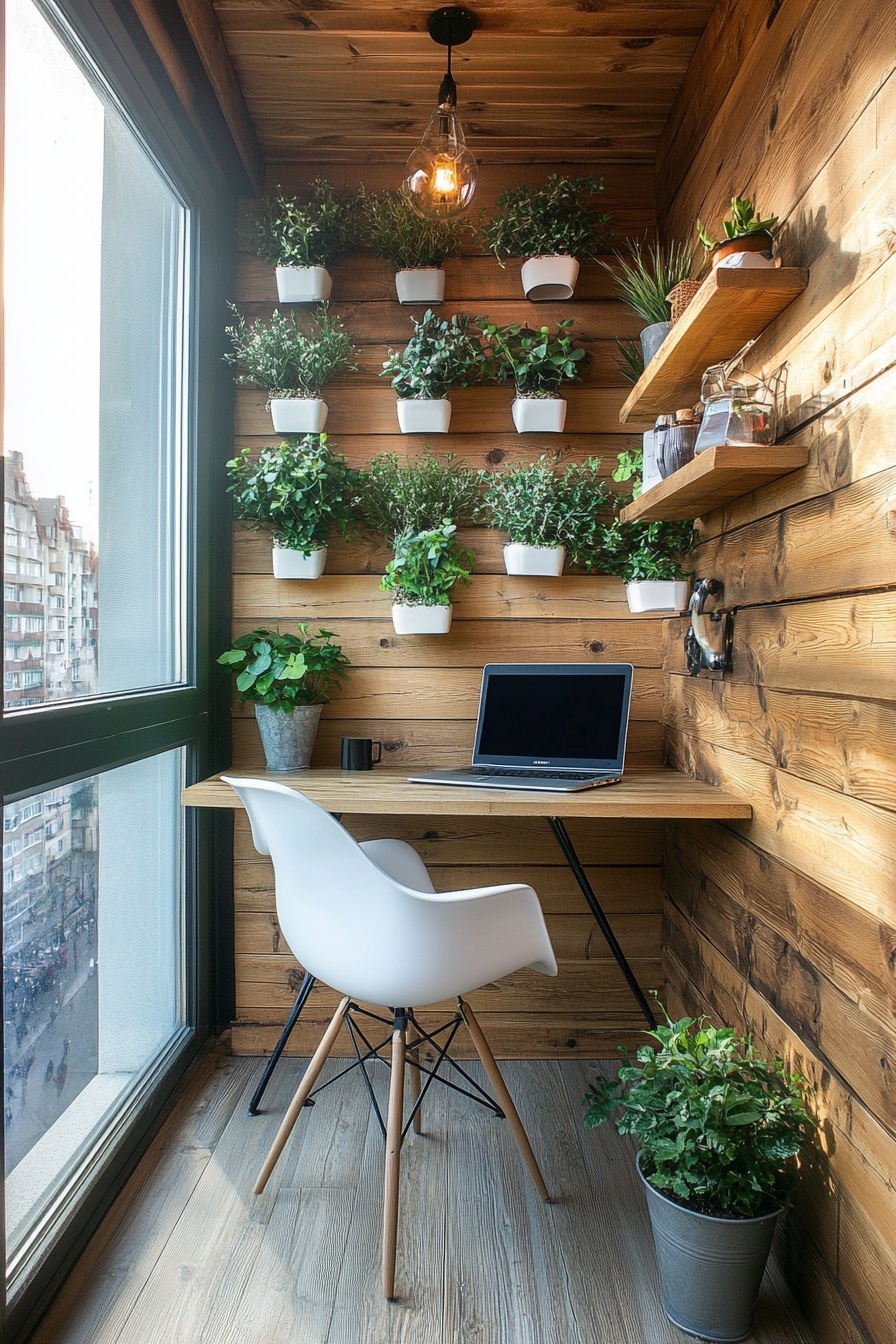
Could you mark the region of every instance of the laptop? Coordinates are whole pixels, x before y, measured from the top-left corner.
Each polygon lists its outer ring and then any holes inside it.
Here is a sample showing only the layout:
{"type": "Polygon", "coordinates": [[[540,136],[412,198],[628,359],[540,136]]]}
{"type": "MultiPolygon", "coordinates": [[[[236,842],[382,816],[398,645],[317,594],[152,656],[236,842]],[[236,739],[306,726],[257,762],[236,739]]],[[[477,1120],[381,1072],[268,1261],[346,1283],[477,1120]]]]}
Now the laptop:
{"type": "Polygon", "coordinates": [[[409,782],[470,786],[478,788],[535,790],[566,793],[619,782],[622,777],[633,673],[631,664],[588,664],[489,664],[484,667],[472,763],[470,768],[429,771],[408,777],[409,782]]]}

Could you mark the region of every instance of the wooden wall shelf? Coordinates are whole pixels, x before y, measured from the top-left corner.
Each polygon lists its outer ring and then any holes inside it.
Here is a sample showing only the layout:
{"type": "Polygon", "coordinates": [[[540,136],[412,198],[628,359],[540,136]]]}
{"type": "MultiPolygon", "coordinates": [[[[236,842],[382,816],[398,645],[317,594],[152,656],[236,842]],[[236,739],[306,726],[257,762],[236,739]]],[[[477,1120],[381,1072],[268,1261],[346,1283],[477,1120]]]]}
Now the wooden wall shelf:
{"type": "Polygon", "coordinates": [[[702,372],[709,366],[731,358],[749,340],[755,337],[807,287],[809,274],[806,268],[733,269],[717,267],[710,275],[645,370],[622,407],[618,417],[623,424],[637,412],[637,419],[651,418],[693,404],[699,397],[702,372]]]}
{"type": "Polygon", "coordinates": [[[718,447],[707,450],[625,507],[620,514],[622,522],[692,519],[804,466],[808,459],[808,450],[800,445],[778,444],[767,447],[718,447]]]}

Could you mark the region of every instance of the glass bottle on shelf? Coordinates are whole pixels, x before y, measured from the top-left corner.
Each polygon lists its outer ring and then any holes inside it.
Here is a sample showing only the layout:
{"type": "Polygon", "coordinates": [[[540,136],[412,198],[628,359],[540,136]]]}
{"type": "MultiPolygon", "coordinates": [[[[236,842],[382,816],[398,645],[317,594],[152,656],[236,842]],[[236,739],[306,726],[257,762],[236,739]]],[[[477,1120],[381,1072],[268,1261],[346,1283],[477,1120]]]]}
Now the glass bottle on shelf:
{"type": "Polygon", "coordinates": [[[663,438],[661,451],[657,455],[657,464],[661,474],[665,479],[692,460],[701,424],[694,408],[687,407],[676,411],[673,423],[667,430],[663,438]]]}

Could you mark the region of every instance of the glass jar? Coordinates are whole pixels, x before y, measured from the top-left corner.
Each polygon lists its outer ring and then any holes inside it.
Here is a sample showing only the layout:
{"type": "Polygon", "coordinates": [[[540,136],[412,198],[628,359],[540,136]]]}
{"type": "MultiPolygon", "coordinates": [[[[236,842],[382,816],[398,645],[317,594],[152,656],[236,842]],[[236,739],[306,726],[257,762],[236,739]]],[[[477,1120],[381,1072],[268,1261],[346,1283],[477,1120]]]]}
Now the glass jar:
{"type": "Polygon", "coordinates": [[[693,459],[700,423],[692,409],[686,408],[676,412],[674,422],[665,432],[660,450],[657,454],[657,464],[662,477],[667,478],[693,459]]]}
{"type": "Polygon", "coordinates": [[[699,454],[713,447],[770,445],[775,442],[774,400],[770,390],[759,379],[746,378],[736,382],[727,380],[723,366],[713,366],[704,373],[702,391],[705,408],[700,432],[694,451],[699,454]]]}

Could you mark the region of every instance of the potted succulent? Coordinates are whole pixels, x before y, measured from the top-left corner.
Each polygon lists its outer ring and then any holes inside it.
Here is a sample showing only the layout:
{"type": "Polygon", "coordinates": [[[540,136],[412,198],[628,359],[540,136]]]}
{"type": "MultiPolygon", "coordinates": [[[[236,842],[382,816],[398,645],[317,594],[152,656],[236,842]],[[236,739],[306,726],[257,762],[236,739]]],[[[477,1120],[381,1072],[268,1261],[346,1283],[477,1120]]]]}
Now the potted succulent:
{"type": "Polygon", "coordinates": [[[599,474],[600,458],[591,458],[558,471],[556,459],[544,455],[534,463],[522,463],[492,474],[482,496],[482,510],[490,526],[496,526],[509,534],[510,541],[503,549],[507,574],[556,576],[561,574],[568,549],[572,559],[592,551],[599,541],[602,530],[597,515],[606,498],[606,486],[599,474]]]}
{"type": "Polygon", "coordinates": [[[452,617],[451,592],[457,582],[468,584],[473,558],[472,553],[459,547],[455,538],[456,526],[447,518],[437,527],[416,532],[410,530],[400,533],[395,539],[395,555],[386,568],[381,587],[393,593],[392,617],[395,630],[400,634],[444,634],[450,630],[452,617]]]}
{"type": "Polygon", "coordinates": [[[618,1083],[599,1077],[586,1095],[586,1127],[597,1127],[618,1109],[617,1129],[639,1141],[638,1169],[647,1200],[657,1256],[662,1305],[672,1323],[691,1335],[718,1341],[744,1340],[752,1330],[753,1312],[776,1224],[794,1178],[794,1158],[813,1136],[816,1124],[804,1105],[804,1080],[778,1058],[768,1061],[757,1057],[750,1038],[710,1024],[706,1018],[672,1021],[666,1013],[666,1022],[645,1033],[657,1044],[640,1047],[633,1065],[624,1049],[618,1083]]]}
{"type": "Polygon", "coordinates": [[[254,460],[248,447],[227,464],[235,517],[246,522],[253,530],[266,529],[273,535],[273,576],[279,579],[317,579],[324,571],[329,533],[335,525],[346,536],[353,527],[352,475],[343,458],[332,453],[326,434],[310,434],[302,438],[288,438],[279,445],[263,447],[254,460]]]}
{"type": "Polygon", "coordinates": [[[551,174],[545,183],[534,186],[522,184],[505,192],[498,198],[496,213],[481,225],[483,241],[502,265],[511,257],[524,257],[521,276],[525,294],[532,301],[565,300],[573,296],[581,261],[596,259],[606,248],[610,235],[610,216],[596,211],[596,198],[603,189],[603,181],[590,177],[571,177],[551,174]]]}
{"type": "Polygon", "coordinates": [[[312,637],[307,625],[300,624],[296,635],[260,628],[239,637],[217,660],[229,676],[235,676],[238,700],[254,704],[268,770],[277,772],[304,769],[309,766],[322,707],[332,690],[340,688],[347,677],[348,660],[333,639],[332,633],[321,629],[312,637]]]}
{"type": "Polygon", "coordinates": [[[565,424],[567,402],[559,396],[561,384],[578,378],[586,353],[570,333],[572,320],[558,322],[554,335],[546,325],[536,329],[516,323],[501,327],[485,322],[481,328],[489,356],[488,370],[500,381],[513,380],[516,392],[512,413],[517,432],[562,432],[565,424]]]}
{"type": "MultiPolygon", "coordinates": [[[[612,277],[617,296],[648,325],[640,332],[644,365],[648,364],[671,329],[671,306],[667,297],[678,284],[690,278],[694,263],[692,253],[686,246],[674,243],[666,247],[659,243],[647,244],[637,240],[626,240],[623,250],[615,253],[615,264],[600,263],[612,277]]],[[[635,365],[623,351],[627,363],[634,369],[635,365]]]]}
{"type": "Polygon", "coordinates": [[[723,221],[724,237],[720,240],[711,239],[698,218],[696,225],[698,238],[710,256],[713,266],[766,268],[774,266],[773,251],[774,239],[779,227],[778,217],[762,219],[755,214],[752,202],[744,198],[734,197],[731,201],[731,212],[723,221]]]}
{"type": "Polygon", "coordinates": [[[362,184],[354,202],[355,232],[361,244],[396,267],[395,285],[400,304],[440,304],[444,298],[445,282],[444,261],[460,251],[465,225],[456,219],[430,219],[421,217],[399,192],[372,193],[362,184]]]}
{"type": "Polygon", "coordinates": [[[259,320],[248,323],[235,306],[230,306],[238,321],[226,330],[234,349],[223,358],[240,370],[236,380],[238,385],[256,386],[266,390],[275,432],[286,434],[321,433],[326,423],[328,408],[321,396],[323,388],[339,370],[356,370],[357,366],[351,359],[354,349],[354,333],[345,330],[341,318],[329,315],[327,304],[322,303],[314,316],[281,315],[276,308],[269,323],[259,320]]]}
{"type": "Polygon", "coordinates": [[[258,256],[276,267],[278,298],[281,303],[317,302],[329,299],[332,283],[327,264],[345,250],[348,242],[349,210],[337,199],[331,183],[318,177],[312,184],[307,198],[279,194],[266,199],[247,232],[248,240],[258,256]]]}
{"type": "Polygon", "coordinates": [[[678,612],[687,608],[689,588],[688,573],[681,564],[693,545],[693,525],[684,521],[663,521],[624,523],[617,518],[602,529],[600,567],[603,572],[620,577],[625,581],[628,607],[635,614],[656,611],[678,612]]]}
{"type": "Polygon", "coordinates": [[[470,320],[465,314],[455,314],[449,319],[440,319],[428,308],[420,321],[411,318],[415,333],[402,352],[390,351],[380,376],[388,376],[398,395],[397,411],[401,433],[443,433],[448,431],[452,406],[447,396],[451,389],[470,385],[481,377],[483,369],[483,352],[478,338],[470,328],[470,320]]]}

